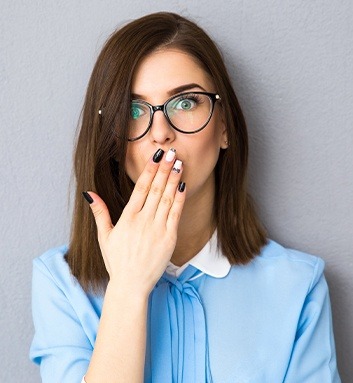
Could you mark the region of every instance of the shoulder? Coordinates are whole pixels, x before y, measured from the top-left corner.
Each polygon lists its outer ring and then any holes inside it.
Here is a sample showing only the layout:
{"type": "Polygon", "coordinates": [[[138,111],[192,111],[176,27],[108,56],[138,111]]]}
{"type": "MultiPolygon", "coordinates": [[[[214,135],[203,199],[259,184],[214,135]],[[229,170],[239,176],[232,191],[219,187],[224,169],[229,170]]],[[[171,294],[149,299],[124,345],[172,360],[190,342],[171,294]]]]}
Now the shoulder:
{"type": "Polygon", "coordinates": [[[52,248],[48,250],[38,257],[33,259],[33,282],[38,281],[42,284],[54,284],[64,290],[74,286],[78,284],[77,280],[73,277],[71,273],[68,265],[65,259],[65,254],[67,253],[68,247],[67,245],[63,245],[58,247],[52,248]]]}
{"type": "Polygon", "coordinates": [[[65,254],[67,253],[68,247],[67,245],[63,245],[56,247],[52,248],[46,251],[41,255],[33,259],[33,266],[35,269],[37,268],[44,272],[54,273],[58,270],[66,268],[67,264],[65,260],[65,254]]]}
{"type": "Polygon", "coordinates": [[[65,258],[69,246],[64,245],[59,247],[53,248],[33,260],[32,287],[32,304],[34,312],[51,311],[55,315],[59,316],[64,313],[72,313],[73,309],[78,317],[82,318],[87,317],[88,313],[95,315],[94,309],[92,309],[92,303],[98,307],[103,296],[88,293],[84,290],[78,281],[73,275],[65,258]]]}
{"type": "Polygon", "coordinates": [[[33,259],[34,264],[41,263],[48,264],[46,263],[51,263],[56,260],[60,260],[61,261],[65,256],[68,250],[68,245],[65,244],[63,245],[51,248],[46,251],[41,255],[33,259]]]}
{"type": "Polygon", "coordinates": [[[264,292],[269,291],[273,294],[284,294],[287,296],[306,296],[319,282],[324,289],[326,284],[323,272],[325,263],[321,258],[298,250],[286,248],[272,240],[268,240],[267,244],[263,247],[258,255],[247,265],[233,265],[229,275],[230,279],[236,283],[240,281],[245,286],[251,286],[251,289],[264,292]]]}
{"type": "Polygon", "coordinates": [[[310,254],[294,249],[284,247],[278,243],[272,240],[268,240],[267,244],[263,247],[258,257],[257,258],[260,262],[272,264],[276,264],[276,263],[304,269],[312,270],[317,268],[322,269],[324,268],[324,261],[319,257],[315,255],[310,254]]]}
{"type": "Polygon", "coordinates": [[[268,239],[267,243],[261,250],[259,256],[265,259],[273,259],[278,258],[287,259],[294,262],[302,262],[307,264],[314,265],[318,262],[322,261],[320,257],[304,252],[294,249],[285,247],[273,240],[268,239]]]}
{"type": "Polygon", "coordinates": [[[274,278],[285,279],[288,283],[292,282],[294,284],[301,283],[305,283],[309,290],[315,285],[323,274],[325,263],[320,257],[297,250],[284,247],[278,243],[270,239],[267,244],[262,249],[259,255],[254,259],[253,266],[258,269],[274,278]]]}

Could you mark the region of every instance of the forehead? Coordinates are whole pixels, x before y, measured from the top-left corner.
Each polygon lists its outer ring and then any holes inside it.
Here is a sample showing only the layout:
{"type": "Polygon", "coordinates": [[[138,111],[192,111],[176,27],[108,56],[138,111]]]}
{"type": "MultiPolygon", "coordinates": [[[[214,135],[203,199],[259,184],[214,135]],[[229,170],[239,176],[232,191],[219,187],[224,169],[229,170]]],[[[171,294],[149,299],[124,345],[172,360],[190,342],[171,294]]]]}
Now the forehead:
{"type": "Polygon", "coordinates": [[[208,91],[214,91],[214,87],[210,77],[196,58],[189,54],[180,50],[174,49],[163,49],[151,53],[142,60],[137,67],[133,76],[132,85],[132,93],[147,96],[158,93],[162,94],[166,94],[171,90],[186,84],[196,83],[208,91]]]}

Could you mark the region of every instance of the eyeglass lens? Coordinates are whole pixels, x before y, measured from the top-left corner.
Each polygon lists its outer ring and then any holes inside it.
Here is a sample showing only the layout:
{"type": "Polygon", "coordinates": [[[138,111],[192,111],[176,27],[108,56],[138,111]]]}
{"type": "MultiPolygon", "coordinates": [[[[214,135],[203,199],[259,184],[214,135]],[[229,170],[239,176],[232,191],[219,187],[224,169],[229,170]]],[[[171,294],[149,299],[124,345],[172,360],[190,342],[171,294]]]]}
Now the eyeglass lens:
{"type": "MultiPolygon", "coordinates": [[[[212,101],[210,97],[204,94],[188,93],[189,94],[178,95],[170,99],[165,106],[165,111],[172,125],[179,130],[186,133],[190,133],[198,130],[204,126],[208,121],[212,112],[212,101]]],[[[152,108],[148,103],[137,100],[131,102],[131,114],[129,132],[129,139],[133,139],[139,137],[144,134],[149,127],[152,114],[152,108]]]]}

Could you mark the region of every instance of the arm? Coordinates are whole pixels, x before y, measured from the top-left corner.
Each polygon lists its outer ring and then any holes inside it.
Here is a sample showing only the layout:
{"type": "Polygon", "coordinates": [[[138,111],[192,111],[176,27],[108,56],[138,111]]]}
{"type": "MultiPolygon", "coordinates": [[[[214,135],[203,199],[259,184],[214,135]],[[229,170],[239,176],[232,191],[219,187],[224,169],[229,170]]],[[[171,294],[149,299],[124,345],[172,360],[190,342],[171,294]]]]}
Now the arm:
{"type": "Polygon", "coordinates": [[[107,288],[99,327],[93,355],[91,360],[90,367],[85,377],[86,383],[95,382],[143,382],[146,341],[146,329],[148,297],[129,294],[117,286],[110,283],[107,288]]]}
{"type": "MultiPolygon", "coordinates": [[[[68,297],[75,294],[83,297],[81,309],[86,312],[85,294],[79,289],[73,293],[67,291],[73,286],[66,280],[71,278],[62,254],[55,250],[55,254],[48,254],[55,262],[53,271],[41,258],[35,259],[33,263],[32,294],[32,310],[35,332],[30,351],[30,357],[35,363],[40,365],[41,378],[43,383],[59,383],[66,382],[79,383],[87,369],[93,350],[92,341],[87,335],[75,310],[68,297]],[[54,273],[57,269],[62,276],[60,281],[54,273]]],[[[90,309],[88,301],[87,313],[90,309]]]]}
{"type": "Polygon", "coordinates": [[[310,289],[306,297],[299,321],[295,340],[284,383],[295,383],[300,382],[311,383],[341,383],[337,370],[335,347],[333,334],[330,301],[327,284],[323,272],[324,265],[322,261],[318,259],[310,289]]]}
{"type": "MultiPolygon", "coordinates": [[[[78,284],[72,284],[72,277],[63,258],[63,253],[56,250],[54,254],[55,262],[51,260],[43,262],[41,258],[35,259],[33,263],[32,302],[32,308],[35,330],[35,334],[32,344],[30,354],[31,359],[40,366],[41,379],[43,383],[59,383],[68,382],[73,383],[86,382],[81,379],[86,372],[90,363],[99,366],[97,382],[110,381],[107,373],[115,367],[106,364],[112,360],[111,355],[120,356],[125,359],[120,362],[124,366],[120,373],[130,369],[138,372],[137,366],[142,366],[140,376],[143,371],[145,348],[145,330],[147,301],[131,294],[124,294],[122,289],[109,283],[105,296],[98,334],[95,344],[96,353],[92,357],[95,334],[98,323],[98,319],[87,297],[78,284]],[[132,366],[124,365],[131,360],[132,366]]],[[[132,381],[127,376],[121,381],[132,381]]],[[[91,378],[86,376],[87,381],[91,378]]]]}
{"type": "Polygon", "coordinates": [[[177,190],[181,174],[171,171],[173,162],[168,162],[164,159],[160,164],[151,159],[137,181],[129,202],[125,208],[117,224],[113,226],[106,206],[97,194],[90,192],[90,203],[97,225],[99,243],[107,270],[110,278],[106,294],[95,346],[90,364],[85,379],[87,383],[122,382],[143,383],[144,373],[148,296],[167,266],[175,248],[179,221],[186,194],[177,190]]]}

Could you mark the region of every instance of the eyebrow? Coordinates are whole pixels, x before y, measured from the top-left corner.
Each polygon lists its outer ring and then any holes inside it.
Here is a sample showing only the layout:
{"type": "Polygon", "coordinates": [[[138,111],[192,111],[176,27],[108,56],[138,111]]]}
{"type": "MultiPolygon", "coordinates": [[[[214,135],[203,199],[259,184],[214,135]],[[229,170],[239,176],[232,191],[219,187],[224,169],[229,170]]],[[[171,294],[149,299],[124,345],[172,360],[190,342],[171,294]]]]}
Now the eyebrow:
{"type": "MultiPolygon", "coordinates": [[[[205,89],[200,85],[196,83],[188,83],[190,84],[185,84],[172,89],[167,92],[167,93],[170,97],[176,94],[181,93],[185,91],[190,90],[196,88],[198,88],[206,92],[206,89],[205,89]]],[[[143,96],[135,93],[132,93],[131,96],[132,99],[146,99],[143,96]]]]}

